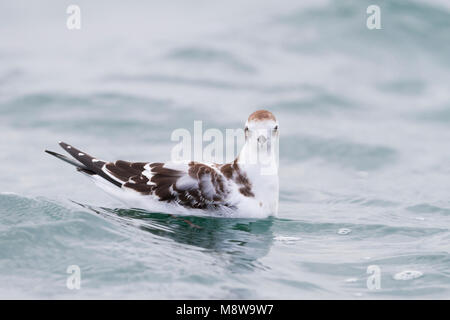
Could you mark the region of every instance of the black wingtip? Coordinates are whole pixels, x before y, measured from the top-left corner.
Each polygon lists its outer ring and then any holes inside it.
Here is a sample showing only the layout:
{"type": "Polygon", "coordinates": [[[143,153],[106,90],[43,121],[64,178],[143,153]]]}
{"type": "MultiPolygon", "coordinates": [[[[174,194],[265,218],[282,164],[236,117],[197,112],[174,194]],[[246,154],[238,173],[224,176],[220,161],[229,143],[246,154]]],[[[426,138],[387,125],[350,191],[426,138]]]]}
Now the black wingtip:
{"type": "Polygon", "coordinates": [[[66,150],[71,148],[72,147],[68,144],[62,141],[59,141],[58,143],[60,147],[61,147],[66,150]]]}
{"type": "MultiPolygon", "coordinates": [[[[122,184],[108,176],[107,174],[103,172],[102,167],[107,162],[100,161],[88,154],[64,142],[59,141],[59,145],[77,161],[71,160],[72,162],[79,163],[83,164],[79,166],[83,172],[87,170],[92,172],[102,177],[108,181],[121,188],[122,184]]],[[[63,156],[65,158],[61,160],[67,161],[67,157],[63,156]]],[[[61,154],[56,157],[60,158],[61,154]]]]}
{"type": "Polygon", "coordinates": [[[43,151],[55,157],[72,165],[76,167],[81,170],[86,170],[91,171],[84,165],[63,155],[49,150],[45,150],[43,151]]]}
{"type": "Polygon", "coordinates": [[[43,151],[49,154],[54,156],[58,156],[58,153],[48,150],[45,150],[43,151]]]}
{"type": "Polygon", "coordinates": [[[49,154],[58,158],[64,157],[64,156],[56,152],[48,150],[44,150],[44,152],[49,154]]]}

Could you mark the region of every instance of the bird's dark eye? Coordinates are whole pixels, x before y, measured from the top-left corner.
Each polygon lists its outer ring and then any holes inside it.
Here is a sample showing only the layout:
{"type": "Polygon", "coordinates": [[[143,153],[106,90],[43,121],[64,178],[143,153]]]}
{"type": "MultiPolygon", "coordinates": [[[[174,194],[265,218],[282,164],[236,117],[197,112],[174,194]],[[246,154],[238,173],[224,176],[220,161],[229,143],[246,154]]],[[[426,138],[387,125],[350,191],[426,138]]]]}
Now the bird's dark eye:
{"type": "Polygon", "coordinates": [[[247,127],[245,127],[245,132],[248,132],[249,128],[247,127]]]}
{"type": "Polygon", "coordinates": [[[274,128],[274,130],[278,130],[278,126],[277,124],[274,128]]]}

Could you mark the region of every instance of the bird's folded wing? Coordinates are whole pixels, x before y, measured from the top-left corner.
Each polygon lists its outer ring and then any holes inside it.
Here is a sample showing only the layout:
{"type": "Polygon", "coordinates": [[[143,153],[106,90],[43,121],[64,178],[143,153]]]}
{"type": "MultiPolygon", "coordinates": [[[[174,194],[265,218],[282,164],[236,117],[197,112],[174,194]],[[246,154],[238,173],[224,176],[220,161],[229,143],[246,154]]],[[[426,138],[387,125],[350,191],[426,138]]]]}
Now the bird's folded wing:
{"type": "Polygon", "coordinates": [[[230,192],[230,181],[221,171],[219,166],[209,165],[196,162],[180,165],[173,165],[161,163],[129,162],[120,160],[113,163],[105,163],[102,169],[109,177],[122,184],[122,188],[127,188],[138,192],[143,195],[152,195],[156,196],[158,200],[168,202],[175,202],[186,207],[202,209],[213,207],[218,205],[223,206],[228,206],[228,196],[230,192]]]}

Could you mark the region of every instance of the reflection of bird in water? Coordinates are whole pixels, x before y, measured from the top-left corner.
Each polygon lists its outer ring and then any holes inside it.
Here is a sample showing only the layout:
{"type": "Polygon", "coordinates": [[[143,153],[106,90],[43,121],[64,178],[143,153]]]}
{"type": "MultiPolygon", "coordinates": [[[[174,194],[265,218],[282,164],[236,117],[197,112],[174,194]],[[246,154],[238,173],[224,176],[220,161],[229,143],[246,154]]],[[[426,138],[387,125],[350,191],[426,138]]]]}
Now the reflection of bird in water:
{"type": "Polygon", "coordinates": [[[46,152],[75,166],[77,170],[92,178],[96,184],[131,207],[172,214],[242,218],[264,218],[277,215],[279,190],[278,183],[277,151],[279,134],[277,121],[274,115],[268,111],[260,110],[251,114],[246,122],[245,133],[246,141],[238,157],[232,163],[218,164],[198,162],[180,163],[130,162],[120,160],[113,162],[99,160],[61,141],[59,145],[75,159],[50,151],[46,152]]]}
{"type": "Polygon", "coordinates": [[[178,243],[185,244],[208,250],[216,254],[219,259],[226,259],[232,271],[252,270],[256,268],[265,268],[258,260],[266,255],[269,251],[273,241],[273,234],[271,229],[273,222],[273,218],[263,219],[236,219],[201,217],[183,217],[158,213],[151,213],[141,210],[97,208],[77,203],[77,204],[98,214],[110,220],[114,220],[123,225],[129,224],[157,236],[172,240],[178,243]]]}

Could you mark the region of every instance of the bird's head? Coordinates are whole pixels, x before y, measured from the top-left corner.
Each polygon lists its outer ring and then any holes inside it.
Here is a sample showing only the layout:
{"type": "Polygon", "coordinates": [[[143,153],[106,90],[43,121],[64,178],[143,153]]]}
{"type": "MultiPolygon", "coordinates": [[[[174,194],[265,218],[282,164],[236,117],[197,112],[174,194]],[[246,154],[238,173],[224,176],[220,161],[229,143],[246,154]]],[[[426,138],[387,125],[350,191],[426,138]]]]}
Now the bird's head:
{"type": "Polygon", "coordinates": [[[247,120],[244,131],[245,131],[245,138],[247,150],[251,159],[250,162],[265,163],[271,162],[278,157],[279,124],[274,115],[270,112],[266,110],[259,110],[252,113],[247,120]]]}
{"type": "Polygon", "coordinates": [[[252,113],[249,117],[246,123],[245,128],[245,137],[247,142],[253,142],[259,146],[263,146],[266,144],[270,146],[271,142],[272,142],[279,137],[278,122],[275,117],[272,113],[266,110],[259,110],[252,113]]]}

